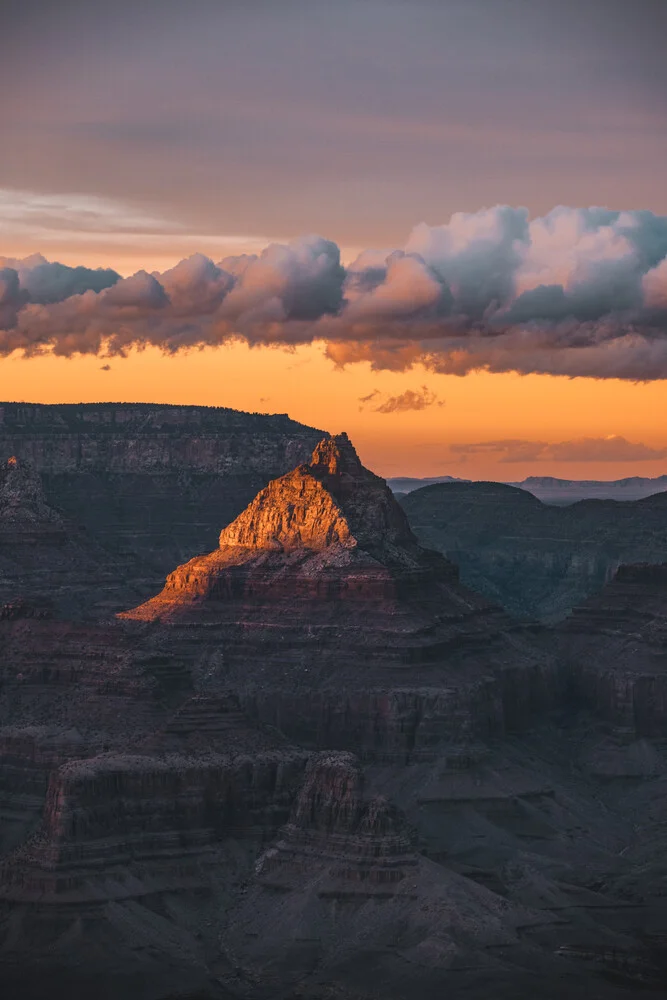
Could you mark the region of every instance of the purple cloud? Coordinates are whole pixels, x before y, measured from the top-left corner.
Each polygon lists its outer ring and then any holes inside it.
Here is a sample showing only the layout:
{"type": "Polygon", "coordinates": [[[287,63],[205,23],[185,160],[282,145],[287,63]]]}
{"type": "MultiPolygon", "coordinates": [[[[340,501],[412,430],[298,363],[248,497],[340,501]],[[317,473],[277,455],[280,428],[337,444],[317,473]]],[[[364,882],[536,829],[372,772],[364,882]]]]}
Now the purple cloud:
{"type": "Polygon", "coordinates": [[[667,218],[644,211],[557,208],[531,221],[526,209],[501,206],[471,214],[458,213],[442,226],[418,225],[402,250],[365,252],[344,269],[337,244],[318,236],[303,237],[286,244],[270,244],[262,253],[213,261],[197,253],[164,273],[140,272],[123,280],[113,272],[50,264],[38,256],[21,261],[0,260],[0,352],[124,355],[129,349],[153,345],[170,354],[189,347],[215,346],[239,336],[251,344],[297,345],[323,340],[328,357],[338,366],[366,360],[375,369],[405,370],[419,362],[431,371],[463,375],[473,370],[530,372],[639,380],[667,378],[667,218]]]}

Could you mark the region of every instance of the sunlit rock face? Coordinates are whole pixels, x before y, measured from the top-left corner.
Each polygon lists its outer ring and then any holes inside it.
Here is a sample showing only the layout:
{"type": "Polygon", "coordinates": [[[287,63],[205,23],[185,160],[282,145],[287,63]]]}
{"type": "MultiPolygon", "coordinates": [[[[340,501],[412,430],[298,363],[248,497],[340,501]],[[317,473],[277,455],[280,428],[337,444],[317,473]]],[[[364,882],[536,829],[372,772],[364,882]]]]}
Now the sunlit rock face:
{"type": "MultiPolygon", "coordinates": [[[[18,598],[0,604],[0,994],[38,999],[46,981],[55,997],[161,1000],[171,997],[338,1000],[466,998],[563,997],[615,999],[621,995],[610,976],[623,975],[623,997],[635,982],[665,985],[651,948],[663,955],[666,755],[660,741],[636,740],[626,720],[650,709],[654,725],[661,725],[659,686],[634,687],[632,665],[660,667],[666,585],[660,570],[626,569],[611,596],[561,629],[526,628],[459,583],[456,570],[443,556],[419,546],[384,482],[364,469],[346,436],[323,439],[307,462],[270,483],[220,534],[220,547],[176,570],[159,596],[105,625],[47,618],[41,604],[18,598]],[[613,725],[574,715],[591,705],[613,725]]],[[[24,486],[14,507],[39,508],[39,495],[24,486]]]]}
{"type": "Polygon", "coordinates": [[[206,613],[206,605],[222,605],[214,611],[225,613],[234,601],[253,599],[274,602],[286,599],[396,599],[416,584],[424,586],[433,579],[456,581],[456,569],[439,555],[420,547],[410,530],[406,518],[384,481],[364,468],[345,433],[319,442],[309,462],[270,483],[230,525],[221,531],[218,550],[188,562],[170,574],[161,595],[121,617],[151,620],[158,618],[173,619],[206,613]]]}
{"type": "Polygon", "coordinates": [[[171,629],[170,642],[218,649],[217,666],[205,668],[206,684],[232,686],[248,712],[309,746],[404,755],[428,753],[440,742],[522,725],[533,709],[553,705],[563,682],[552,658],[531,646],[530,639],[498,608],[460,585],[456,568],[440,554],[419,546],[402,510],[383,480],[364,468],[346,434],[322,439],[308,462],[270,483],[220,535],[219,549],[179,567],[168,578],[163,591],[149,602],[119,616],[122,620],[160,623],[171,629]]]}

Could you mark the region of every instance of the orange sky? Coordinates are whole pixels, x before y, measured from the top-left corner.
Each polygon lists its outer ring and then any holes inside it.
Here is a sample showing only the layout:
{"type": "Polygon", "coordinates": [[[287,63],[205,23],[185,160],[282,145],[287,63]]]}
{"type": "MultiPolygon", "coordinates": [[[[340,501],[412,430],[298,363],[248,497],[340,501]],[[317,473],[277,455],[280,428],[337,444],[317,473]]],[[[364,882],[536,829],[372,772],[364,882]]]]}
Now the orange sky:
{"type": "MultiPolygon", "coordinates": [[[[400,247],[420,221],[439,226],[454,213],[472,213],[495,206],[525,206],[532,219],[562,205],[648,210],[667,217],[667,122],[665,40],[667,5],[648,0],[591,0],[579,4],[549,0],[450,0],[446,3],[340,0],[336,3],[200,4],[197,16],[179,0],[101,4],[32,0],[12,6],[12,39],[0,61],[0,83],[11,97],[0,105],[0,256],[20,257],[37,252],[64,264],[114,268],[122,274],[166,269],[197,251],[217,260],[316,232],[336,241],[347,264],[364,248],[400,247]]],[[[365,462],[383,475],[452,475],[513,481],[532,475],[603,479],[667,473],[667,458],[591,461],[597,441],[605,455],[667,453],[667,394],[663,384],[512,374],[435,375],[419,366],[404,372],[374,372],[365,361],[336,370],[320,344],[288,351],[235,344],[170,357],[151,349],[107,362],[97,357],[0,357],[0,399],[51,402],[118,400],[221,405],[288,414],[305,423],[351,434],[365,462]],[[587,437],[588,461],[539,460],[502,463],[502,451],[462,452],[461,446],[508,439],[525,455],[530,442],[564,443],[569,454],[587,437]],[[406,391],[429,405],[387,413],[406,391]],[[607,448],[614,434],[631,443],[607,448]]],[[[586,281],[600,273],[599,292],[605,294],[618,239],[592,252],[587,233],[573,237],[567,224],[544,260],[538,252],[518,287],[533,289],[581,273],[586,281]]],[[[641,375],[667,373],[667,336],[643,342],[641,375]]],[[[547,345],[535,369],[617,375],[620,369],[550,367],[547,345]]],[[[654,252],[654,220],[645,226],[644,256],[654,252]]],[[[650,288],[667,281],[667,263],[650,288]]],[[[407,289],[393,281],[393,297],[407,289]]]]}
{"type": "Polygon", "coordinates": [[[26,361],[15,355],[0,364],[0,397],[4,400],[55,402],[102,401],[147,401],[228,406],[251,411],[286,412],[299,421],[333,432],[347,430],[366,464],[382,475],[445,475],[513,481],[531,475],[607,479],[636,475],[656,476],[667,472],[667,459],[624,462],[568,462],[544,461],[501,463],[494,455],[467,455],[465,461],[448,450],[450,445],[511,438],[554,442],[616,435],[657,448],[667,446],[667,394],[662,383],[636,384],[614,380],[570,379],[540,375],[472,374],[465,377],[435,375],[418,367],[407,373],[375,372],[364,362],[337,371],[324,356],[322,345],[298,348],[292,353],[280,349],[252,348],[242,343],[169,357],[151,349],[121,359],[37,357],[26,361]],[[359,398],[378,390],[370,406],[424,385],[440,400],[420,411],[381,413],[359,403],[359,398]]]}

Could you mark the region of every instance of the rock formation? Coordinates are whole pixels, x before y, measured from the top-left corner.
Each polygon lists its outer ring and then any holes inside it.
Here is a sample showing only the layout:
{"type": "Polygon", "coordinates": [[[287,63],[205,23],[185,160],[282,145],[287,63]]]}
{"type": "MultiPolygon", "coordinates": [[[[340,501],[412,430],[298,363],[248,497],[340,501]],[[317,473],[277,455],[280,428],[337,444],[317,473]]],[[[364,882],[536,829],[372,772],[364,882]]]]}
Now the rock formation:
{"type": "Polygon", "coordinates": [[[554,705],[562,681],[557,665],[499,610],[458,584],[456,568],[439,554],[418,545],[405,516],[384,481],[363,468],[346,434],[321,441],[309,462],[269,484],[237,519],[221,532],[219,548],[180,567],[169,576],[161,594],[119,618],[128,621],[156,622],[171,628],[169,643],[218,645],[221,663],[207,674],[209,684],[221,683],[236,690],[247,711],[307,745],[403,756],[432,752],[439,743],[520,726],[533,710],[554,705]]]}
{"type": "MultiPolygon", "coordinates": [[[[384,997],[430,996],[435,983],[451,971],[466,980],[466,971],[476,965],[478,979],[489,981],[506,973],[508,963],[514,966],[514,979],[528,974],[531,960],[519,941],[535,926],[544,923],[544,916],[507,900],[419,855],[413,835],[400,812],[383,798],[364,795],[362,771],[351,753],[320,754],[311,761],[291,817],[275,843],[258,860],[248,894],[228,915],[223,929],[223,944],[243,971],[239,985],[254,980],[283,989],[289,984],[307,982],[317,968],[319,977],[343,972],[343,980],[361,990],[372,983],[384,997]]],[[[542,960],[548,966],[551,957],[542,954],[542,960]]]]}
{"type": "Polygon", "coordinates": [[[11,455],[0,469],[0,537],[5,545],[9,543],[18,544],[25,541],[37,542],[55,539],[61,542],[65,540],[66,530],[62,517],[47,505],[39,476],[29,464],[11,455]]]}
{"type": "Polygon", "coordinates": [[[400,501],[420,542],[439,550],[460,567],[462,582],[497,602],[518,618],[556,622],[589,596],[600,590],[622,564],[667,561],[667,493],[659,493],[638,501],[587,500],[560,507],[546,505],[524,489],[498,483],[451,483],[425,487],[410,493],[400,501]]]}

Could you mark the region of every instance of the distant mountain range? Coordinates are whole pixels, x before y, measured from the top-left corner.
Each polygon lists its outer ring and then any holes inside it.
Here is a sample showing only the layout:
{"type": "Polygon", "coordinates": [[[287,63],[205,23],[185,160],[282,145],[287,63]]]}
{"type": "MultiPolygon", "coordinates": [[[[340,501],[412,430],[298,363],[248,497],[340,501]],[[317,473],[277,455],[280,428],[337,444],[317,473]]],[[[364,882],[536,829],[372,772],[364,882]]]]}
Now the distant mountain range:
{"type": "Polygon", "coordinates": [[[460,482],[467,483],[471,480],[447,476],[424,478],[403,477],[389,478],[386,480],[391,490],[395,493],[409,493],[414,491],[423,487],[443,483],[460,482]]]}
{"type": "MultiPolygon", "coordinates": [[[[528,491],[545,503],[556,504],[569,504],[585,499],[610,499],[624,501],[634,501],[658,493],[667,491],[667,474],[655,478],[641,477],[632,477],[611,481],[581,480],[568,480],[547,476],[542,477],[532,476],[518,482],[510,482],[506,484],[528,491]]],[[[423,487],[440,483],[463,482],[472,481],[448,476],[425,478],[397,477],[386,480],[393,492],[407,494],[423,487]]]]}

